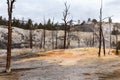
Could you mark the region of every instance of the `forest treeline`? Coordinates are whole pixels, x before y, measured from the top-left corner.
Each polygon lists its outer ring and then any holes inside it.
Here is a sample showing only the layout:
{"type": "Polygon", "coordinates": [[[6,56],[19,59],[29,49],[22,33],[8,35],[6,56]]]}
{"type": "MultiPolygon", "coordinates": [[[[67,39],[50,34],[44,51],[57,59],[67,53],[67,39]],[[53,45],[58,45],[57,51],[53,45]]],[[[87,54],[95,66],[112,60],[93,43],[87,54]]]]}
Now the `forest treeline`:
{"type": "MultiPolygon", "coordinates": [[[[65,30],[65,29],[64,25],[65,27],[64,23],[61,23],[61,24],[57,22],[58,23],[54,23],[51,19],[46,20],[44,23],[35,23],[31,20],[33,19],[29,19],[25,21],[26,20],[21,20],[15,18],[15,16],[12,20],[12,26],[15,27],[16,27],[28,30],[32,29],[32,30],[36,29],[40,29],[53,30],[65,30]]],[[[0,25],[8,26],[8,20],[7,19],[2,17],[1,15],[0,18],[0,25]]],[[[72,20],[70,20],[67,24],[67,29],[68,31],[72,23],[72,20]]],[[[94,19],[91,20],[89,17],[87,22],[92,21],[91,22],[93,23],[97,23],[97,21],[98,20],[94,19]]],[[[80,23],[79,24],[79,20],[78,19],[78,24],[76,24],[76,26],[79,25],[84,25],[86,22],[84,21],[80,23]]]]}
{"type": "MultiPolygon", "coordinates": [[[[40,29],[53,30],[64,30],[64,29],[63,25],[58,24],[60,23],[55,23],[50,19],[47,20],[46,23],[41,24],[43,23],[33,23],[32,19],[28,19],[27,21],[16,19],[15,16],[12,20],[12,26],[20,28],[29,30],[29,29],[33,28],[31,29],[40,29]]],[[[0,25],[4,25],[7,26],[8,24],[8,20],[7,19],[2,17],[1,15],[0,18],[0,25]]]]}

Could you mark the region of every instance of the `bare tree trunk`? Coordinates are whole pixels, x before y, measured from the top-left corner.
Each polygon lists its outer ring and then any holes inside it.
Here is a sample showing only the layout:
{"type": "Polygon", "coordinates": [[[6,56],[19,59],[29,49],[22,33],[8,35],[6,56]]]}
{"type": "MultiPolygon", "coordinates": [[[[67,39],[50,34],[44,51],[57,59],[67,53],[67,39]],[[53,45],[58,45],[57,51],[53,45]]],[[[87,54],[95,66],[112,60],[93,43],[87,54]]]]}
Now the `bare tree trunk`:
{"type": "MultiPolygon", "coordinates": [[[[116,44],[116,55],[119,55],[118,46],[118,44],[116,44]]],[[[117,39],[117,34],[116,37],[116,42],[118,42],[117,39]]]]}
{"type": "Polygon", "coordinates": [[[80,47],[80,43],[79,34],[79,30],[77,30],[78,40],[78,49],[80,47]]]}
{"type": "Polygon", "coordinates": [[[102,31],[102,35],[103,45],[103,49],[104,57],[106,55],[105,44],[105,39],[103,33],[103,29],[102,31]]]}
{"type": "Polygon", "coordinates": [[[101,0],[101,4],[100,13],[100,24],[99,37],[100,37],[99,40],[99,50],[98,55],[100,58],[101,54],[101,47],[102,43],[101,45],[102,39],[102,0],[101,0]]]}
{"type": "Polygon", "coordinates": [[[66,38],[67,34],[66,25],[65,26],[64,37],[64,49],[66,49],[66,38]]]}
{"type": "Polygon", "coordinates": [[[103,40],[103,47],[104,57],[106,53],[105,48],[105,40],[102,28],[102,0],[101,0],[101,4],[100,13],[100,26],[99,37],[100,35],[99,44],[99,50],[98,55],[100,58],[101,54],[101,50],[102,42],[103,40]]]}
{"type": "Polygon", "coordinates": [[[58,45],[57,42],[58,43],[57,39],[58,41],[57,36],[58,31],[56,30],[56,48],[55,46],[56,50],[58,48],[57,45],[58,45]]]}
{"type": "Polygon", "coordinates": [[[71,47],[70,46],[70,27],[69,25],[68,33],[68,37],[67,40],[68,38],[67,42],[68,42],[67,48],[71,47]]]}
{"type": "Polygon", "coordinates": [[[7,52],[7,58],[6,71],[7,73],[11,72],[10,66],[11,64],[11,50],[12,38],[12,32],[11,21],[11,17],[9,17],[8,26],[8,39],[7,52]]]}
{"type": "Polygon", "coordinates": [[[94,23],[93,28],[93,44],[92,44],[94,48],[95,38],[94,40],[94,35],[95,29],[94,31],[95,27],[94,25],[95,25],[94,23]]]}
{"type": "Polygon", "coordinates": [[[41,34],[41,38],[40,41],[41,39],[40,44],[40,48],[42,48],[42,43],[43,45],[42,41],[43,43],[43,34],[41,34]]]}
{"type": "Polygon", "coordinates": [[[109,18],[109,22],[110,32],[110,46],[108,54],[110,54],[111,46],[112,48],[111,43],[111,22],[112,22],[111,18],[109,18]]]}
{"type": "Polygon", "coordinates": [[[67,26],[68,28],[67,23],[67,17],[69,14],[69,10],[70,6],[71,5],[67,6],[67,1],[65,4],[65,9],[63,13],[63,17],[64,25],[64,49],[66,49],[66,44],[67,38],[66,40],[67,36],[67,26]]]}
{"type": "MultiPolygon", "coordinates": [[[[46,45],[46,31],[44,27],[43,37],[44,36],[44,43],[43,43],[43,47],[45,49],[45,45],[46,45]]],[[[45,26],[44,26],[45,27],[45,26]]]]}
{"type": "Polygon", "coordinates": [[[118,30],[118,26],[116,24],[116,55],[119,55],[118,46],[119,45],[118,40],[118,34],[117,36],[118,32],[117,34],[118,30]]]}
{"type": "Polygon", "coordinates": [[[68,44],[68,48],[69,48],[71,43],[70,36],[71,32],[71,28],[73,25],[73,21],[72,18],[69,22],[70,24],[68,28],[68,42],[67,40],[68,44]]]}
{"type": "Polygon", "coordinates": [[[10,69],[11,63],[11,53],[12,39],[12,13],[13,5],[15,1],[15,0],[10,1],[12,0],[7,0],[8,10],[8,21],[9,19],[8,24],[8,38],[7,51],[7,57],[6,68],[6,72],[9,73],[11,72],[11,67],[10,69]]]}
{"type": "Polygon", "coordinates": [[[29,35],[30,33],[30,47],[32,50],[33,46],[33,42],[32,35],[33,37],[32,33],[32,29],[30,25],[29,35]]]}
{"type": "Polygon", "coordinates": [[[54,49],[54,30],[52,30],[52,49],[54,49]]]}
{"type": "Polygon", "coordinates": [[[44,16],[44,23],[43,36],[43,47],[45,51],[46,39],[46,31],[45,26],[46,28],[46,21],[44,16]]]}
{"type": "Polygon", "coordinates": [[[54,49],[54,19],[53,17],[52,28],[52,49],[54,49]]]}

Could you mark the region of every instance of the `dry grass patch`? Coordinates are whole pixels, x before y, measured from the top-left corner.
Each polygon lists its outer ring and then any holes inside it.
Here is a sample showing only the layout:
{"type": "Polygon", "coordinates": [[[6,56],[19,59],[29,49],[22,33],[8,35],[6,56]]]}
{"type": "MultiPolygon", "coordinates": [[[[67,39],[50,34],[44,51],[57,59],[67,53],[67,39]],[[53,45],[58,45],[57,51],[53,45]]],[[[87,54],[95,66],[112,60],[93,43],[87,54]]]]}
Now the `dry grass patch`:
{"type": "Polygon", "coordinates": [[[91,61],[99,59],[104,60],[108,60],[113,59],[119,57],[114,54],[114,50],[111,50],[110,55],[107,54],[107,53],[109,50],[110,49],[106,49],[106,57],[105,55],[104,57],[102,53],[101,58],[99,58],[97,52],[98,54],[98,48],[77,48],[73,49],[69,49],[63,50],[64,49],[59,50],[61,49],[48,51],[46,52],[38,53],[36,54],[40,56],[35,57],[33,56],[32,58],[32,54],[30,58],[23,59],[17,62],[25,62],[37,60],[45,60],[49,62],[56,62],[60,65],[74,65],[78,63],[80,61],[84,61],[91,62],[91,61]]]}

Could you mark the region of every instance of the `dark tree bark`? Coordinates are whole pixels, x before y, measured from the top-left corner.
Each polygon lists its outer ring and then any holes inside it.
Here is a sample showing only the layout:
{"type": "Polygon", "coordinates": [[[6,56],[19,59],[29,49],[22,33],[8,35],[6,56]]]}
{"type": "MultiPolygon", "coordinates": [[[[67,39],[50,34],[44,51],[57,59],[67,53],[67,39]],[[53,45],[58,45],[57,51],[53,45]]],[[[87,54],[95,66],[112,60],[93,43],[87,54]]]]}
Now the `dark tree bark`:
{"type": "Polygon", "coordinates": [[[100,36],[99,41],[99,50],[98,55],[100,58],[101,54],[101,47],[102,43],[101,45],[102,39],[102,0],[101,0],[101,4],[100,13],[100,23],[99,34],[99,38],[100,36]]]}
{"type": "Polygon", "coordinates": [[[94,48],[95,40],[95,35],[94,34],[95,30],[94,29],[95,27],[93,25],[93,43],[92,44],[94,48]]]}
{"type": "Polygon", "coordinates": [[[57,42],[58,44],[57,33],[59,31],[56,31],[56,45],[55,43],[56,47],[55,46],[56,50],[58,47],[56,46],[58,46],[57,42]]]}
{"type": "Polygon", "coordinates": [[[109,17],[109,21],[110,33],[110,46],[108,54],[110,54],[111,46],[112,48],[111,43],[111,25],[112,21],[111,17],[109,17]]]}
{"type": "Polygon", "coordinates": [[[69,23],[70,24],[67,31],[68,31],[68,36],[67,40],[68,44],[67,43],[67,48],[69,48],[71,43],[70,38],[71,28],[73,24],[73,20],[70,20],[69,23]]]}
{"type": "Polygon", "coordinates": [[[54,19],[53,17],[52,27],[51,25],[52,29],[52,49],[54,49],[54,19]]]}
{"type": "Polygon", "coordinates": [[[30,20],[29,18],[27,23],[29,28],[29,46],[32,50],[33,45],[33,41],[32,36],[33,38],[32,32],[33,28],[33,24],[31,18],[30,20]]]}
{"type": "Polygon", "coordinates": [[[43,34],[44,38],[44,42],[43,47],[45,50],[46,41],[45,43],[46,39],[46,34],[45,25],[44,27],[44,32],[43,34]]]}
{"type": "Polygon", "coordinates": [[[54,30],[52,30],[52,49],[54,49],[54,30]]]}
{"type": "Polygon", "coordinates": [[[70,27],[69,25],[68,31],[68,35],[66,36],[68,36],[67,40],[68,44],[67,43],[67,48],[69,48],[71,43],[70,40],[70,27]]]}
{"type": "Polygon", "coordinates": [[[102,31],[102,37],[103,45],[103,49],[104,57],[106,55],[105,44],[105,39],[103,33],[103,29],[102,31]]]}
{"type": "Polygon", "coordinates": [[[66,49],[66,45],[67,37],[67,16],[69,15],[69,11],[70,5],[68,7],[67,2],[63,5],[65,5],[65,9],[63,13],[63,17],[64,25],[64,44],[63,48],[66,49]]]}
{"type": "Polygon", "coordinates": [[[103,41],[103,49],[104,57],[106,53],[105,48],[105,40],[102,28],[102,0],[101,0],[101,4],[100,13],[100,27],[99,34],[100,38],[99,39],[99,50],[98,55],[100,58],[101,55],[101,51],[102,43],[103,41]]]}
{"type": "Polygon", "coordinates": [[[32,33],[32,29],[30,28],[29,32],[30,38],[30,47],[32,50],[33,46],[33,42],[32,35],[33,37],[32,33]]]}
{"type": "Polygon", "coordinates": [[[55,49],[59,48],[58,47],[58,26],[56,24],[56,35],[55,36],[56,40],[55,45],[55,49]]]}
{"type": "Polygon", "coordinates": [[[7,51],[7,57],[6,68],[6,72],[9,73],[11,72],[11,67],[10,69],[11,63],[11,53],[12,39],[12,15],[13,5],[15,1],[16,0],[7,0],[8,10],[8,38],[7,51]]]}
{"type": "Polygon", "coordinates": [[[116,39],[116,55],[119,55],[119,51],[118,50],[119,46],[118,39],[118,25],[116,24],[115,28],[116,26],[116,33],[115,31],[116,39]]]}
{"type": "Polygon", "coordinates": [[[95,19],[92,20],[93,26],[93,40],[92,45],[94,48],[95,44],[95,26],[97,22],[97,20],[95,19]]]}
{"type": "Polygon", "coordinates": [[[40,48],[42,48],[42,43],[43,45],[42,41],[43,43],[43,34],[41,34],[40,44],[40,48]]]}
{"type": "Polygon", "coordinates": [[[45,50],[46,40],[46,31],[45,26],[46,28],[46,21],[44,17],[44,23],[43,36],[43,47],[45,50]]]}

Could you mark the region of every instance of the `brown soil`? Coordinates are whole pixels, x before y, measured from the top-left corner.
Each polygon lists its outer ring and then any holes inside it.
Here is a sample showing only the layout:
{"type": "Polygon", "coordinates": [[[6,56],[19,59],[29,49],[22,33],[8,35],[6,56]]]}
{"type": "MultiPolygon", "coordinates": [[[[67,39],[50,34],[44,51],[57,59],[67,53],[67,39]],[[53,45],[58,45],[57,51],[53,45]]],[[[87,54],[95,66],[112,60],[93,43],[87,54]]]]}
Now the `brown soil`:
{"type": "MultiPolygon", "coordinates": [[[[5,56],[0,56],[2,57],[0,61],[0,72],[1,70],[0,76],[0,80],[120,80],[120,60],[119,56],[116,56],[114,52],[115,52],[115,50],[111,50],[111,53],[108,55],[107,53],[106,56],[101,55],[101,57],[98,57],[97,53],[98,51],[98,49],[94,48],[78,48],[76,49],[58,50],[53,50],[45,52],[35,53],[22,53],[22,54],[17,51],[17,54],[13,55],[12,56],[12,72],[11,74],[7,74],[3,72],[5,68],[5,56]]],[[[108,49],[107,52],[109,51],[108,49]]]]}

